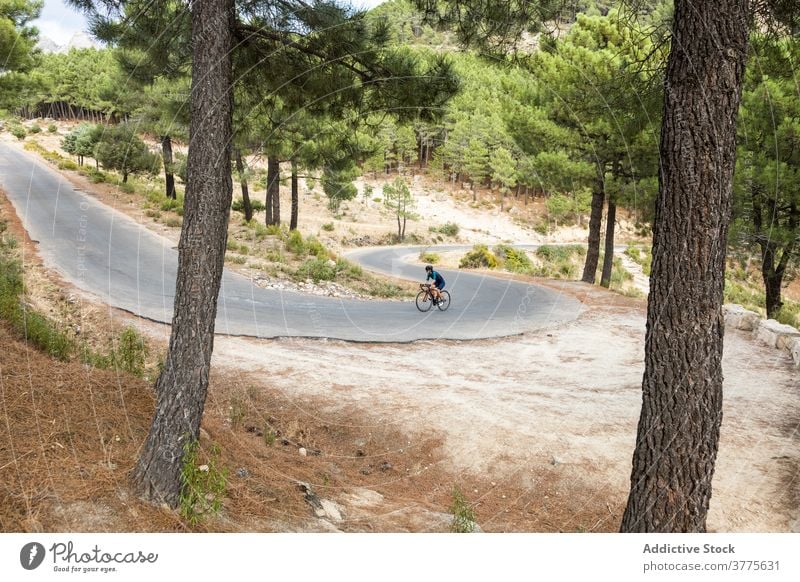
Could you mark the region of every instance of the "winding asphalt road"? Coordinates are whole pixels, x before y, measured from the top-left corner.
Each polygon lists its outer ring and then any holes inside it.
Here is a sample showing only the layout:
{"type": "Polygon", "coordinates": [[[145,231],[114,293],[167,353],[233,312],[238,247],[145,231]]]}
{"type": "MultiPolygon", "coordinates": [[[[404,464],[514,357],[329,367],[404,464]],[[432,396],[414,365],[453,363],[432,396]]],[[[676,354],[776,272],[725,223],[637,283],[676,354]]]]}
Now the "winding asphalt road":
{"type": "MultiPolygon", "coordinates": [[[[244,277],[226,270],[221,289],[216,327],[217,333],[263,337],[320,337],[365,342],[405,342],[424,339],[474,339],[509,336],[573,320],[583,306],[570,296],[533,285],[463,272],[442,270],[453,299],[450,310],[419,313],[412,302],[348,300],[260,288],[244,277]]],[[[0,186],[4,189],[31,238],[37,242],[45,264],[59,272],[65,279],[110,305],[159,322],[171,322],[178,257],[172,243],[71,185],[65,178],[32,155],[0,142],[0,186]]],[[[366,268],[413,280],[424,280],[423,266],[408,261],[417,257],[420,249],[409,246],[356,250],[347,256],[366,268]]]]}

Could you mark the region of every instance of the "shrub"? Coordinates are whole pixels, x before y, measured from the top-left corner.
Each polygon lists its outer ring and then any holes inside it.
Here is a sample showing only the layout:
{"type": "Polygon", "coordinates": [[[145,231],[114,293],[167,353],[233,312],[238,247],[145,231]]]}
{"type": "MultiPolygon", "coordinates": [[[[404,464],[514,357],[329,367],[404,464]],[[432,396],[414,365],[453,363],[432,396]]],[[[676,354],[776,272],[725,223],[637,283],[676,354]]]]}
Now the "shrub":
{"type": "Polygon", "coordinates": [[[290,232],[289,237],[286,243],[286,249],[290,252],[296,255],[300,255],[306,253],[306,246],[303,240],[302,234],[299,231],[295,230],[290,232]]]}
{"type": "Polygon", "coordinates": [[[7,249],[14,248],[15,244],[10,243],[15,239],[3,238],[0,244],[0,268],[0,316],[10,323],[15,332],[33,345],[52,356],[61,360],[67,360],[74,347],[72,340],[52,321],[46,317],[24,306],[22,302],[23,288],[22,269],[20,263],[8,254],[7,249]]]}
{"type": "Polygon", "coordinates": [[[115,367],[138,377],[143,377],[145,369],[146,358],[148,351],[144,338],[137,332],[135,328],[129,326],[124,329],[117,338],[116,347],[112,353],[115,367]]]}
{"type": "Polygon", "coordinates": [[[254,234],[257,240],[262,240],[268,235],[268,230],[266,226],[260,223],[255,223],[254,234]]]}
{"type": "Polygon", "coordinates": [[[52,134],[56,133],[58,129],[56,125],[54,124],[49,124],[47,128],[47,131],[52,134]]]}
{"type": "MultiPolygon", "coordinates": [[[[256,212],[265,211],[265,204],[258,200],[251,200],[251,207],[254,213],[256,212]]],[[[244,203],[243,199],[239,198],[234,200],[231,208],[235,211],[244,213],[244,203]]]]}
{"type": "Polygon", "coordinates": [[[182,222],[181,218],[173,216],[168,216],[163,223],[167,226],[173,228],[182,226],[182,222]]]}
{"type": "Polygon", "coordinates": [[[652,250],[648,247],[636,247],[630,246],[625,250],[625,254],[631,258],[635,262],[642,266],[643,271],[645,275],[650,275],[652,259],[652,250]]]}
{"type": "Polygon", "coordinates": [[[24,127],[20,125],[15,125],[10,128],[10,133],[15,137],[20,140],[22,140],[26,137],[27,133],[24,127]]]}
{"type": "Polygon", "coordinates": [[[328,258],[329,254],[327,249],[325,247],[319,240],[312,236],[307,238],[304,244],[307,254],[321,259],[328,258]]]}
{"type": "Polygon", "coordinates": [[[335,279],[337,272],[337,265],[330,260],[326,259],[314,258],[306,261],[298,268],[298,276],[304,279],[311,279],[315,282],[324,281],[329,281],[335,279]]]}
{"type": "Polygon", "coordinates": [[[440,261],[440,256],[435,253],[422,251],[419,256],[419,260],[425,263],[435,264],[440,261]]]}
{"type": "Polygon", "coordinates": [[[70,160],[63,160],[58,162],[57,167],[61,170],[70,170],[75,171],[80,167],[76,163],[70,160]]]}
{"type": "Polygon", "coordinates": [[[34,123],[35,124],[31,125],[28,131],[31,134],[36,134],[41,133],[42,129],[41,128],[38,124],[34,123]]]}
{"type": "Polygon", "coordinates": [[[327,224],[323,224],[321,228],[324,230],[329,232],[334,230],[334,224],[332,223],[325,223],[327,224]]]}
{"type": "Polygon", "coordinates": [[[541,245],[536,251],[537,256],[544,260],[551,261],[562,261],[570,259],[575,255],[581,256],[585,256],[586,250],[582,245],[541,245]]]}
{"type": "Polygon", "coordinates": [[[161,200],[160,207],[160,211],[176,211],[183,208],[183,197],[178,197],[177,199],[167,198],[163,196],[159,193],[154,196],[157,200],[161,200]]]}
{"type": "Polygon", "coordinates": [[[543,245],[537,249],[536,256],[542,263],[541,267],[534,269],[535,273],[540,276],[559,279],[566,278],[570,279],[575,278],[578,270],[577,262],[586,254],[586,249],[579,245],[566,245],[562,246],[554,245],[543,245]]]}
{"type": "Polygon", "coordinates": [[[800,303],[786,300],[784,300],[784,304],[775,316],[775,319],[781,323],[795,327],[800,329],[800,303]]]}
{"type": "Polygon", "coordinates": [[[479,268],[483,267],[492,269],[497,267],[497,258],[491,252],[486,245],[479,245],[474,246],[472,250],[467,253],[461,260],[459,264],[460,268],[479,268]]]}
{"type": "Polygon", "coordinates": [[[207,456],[206,463],[199,463],[199,442],[187,440],[185,445],[181,475],[180,513],[191,524],[197,524],[206,514],[219,512],[226,489],[227,471],[218,467],[219,461],[219,450],[216,446],[212,447],[207,456]]]}
{"type": "Polygon", "coordinates": [[[382,298],[395,298],[403,296],[404,292],[400,286],[387,282],[381,281],[377,281],[370,286],[368,290],[370,295],[382,298]]]}
{"type": "Polygon", "coordinates": [[[459,488],[457,486],[453,488],[451,495],[453,499],[449,510],[453,517],[451,525],[451,531],[455,533],[471,533],[475,530],[476,522],[476,514],[459,488]]]}
{"type": "Polygon", "coordinates": [[[517,249],[507,245],[499,245],[494,248],[494,252],[498,257],[503,259],[505,269],[511,272],[520,273],[530,273],[533,269],[533,264],[525,251],[517,249]]]}
{"type": "Polygon", "coordinates": [[[89,179],[93,183],[104,183],[109,181],[109,176],[105,172],[95,169],[89,169],[86,173],[89,179]]]}
{"type": "Polygon", "coordinates": [[[442,234],[446,236],[457,236],[461,228],[455,223],[448,222],[438,227],[430,227],[429,230],[431,232],[438,233],[442,234]]]}

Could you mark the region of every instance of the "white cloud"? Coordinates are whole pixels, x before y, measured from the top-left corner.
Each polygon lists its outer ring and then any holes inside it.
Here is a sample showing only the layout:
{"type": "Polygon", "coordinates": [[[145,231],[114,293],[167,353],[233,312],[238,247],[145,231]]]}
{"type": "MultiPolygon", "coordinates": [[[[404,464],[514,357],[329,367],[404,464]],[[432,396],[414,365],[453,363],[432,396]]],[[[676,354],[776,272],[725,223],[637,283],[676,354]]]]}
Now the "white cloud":
{"type": "Polygon", "coordinates": [[[60,45],[66,45],[75,33],[79,32],[82,30],[73,26],[65,25],[60,22],[45,20],[38,20],[34,23],[39,30],[40,39],[46,37],[54,41],[60,45]]]}

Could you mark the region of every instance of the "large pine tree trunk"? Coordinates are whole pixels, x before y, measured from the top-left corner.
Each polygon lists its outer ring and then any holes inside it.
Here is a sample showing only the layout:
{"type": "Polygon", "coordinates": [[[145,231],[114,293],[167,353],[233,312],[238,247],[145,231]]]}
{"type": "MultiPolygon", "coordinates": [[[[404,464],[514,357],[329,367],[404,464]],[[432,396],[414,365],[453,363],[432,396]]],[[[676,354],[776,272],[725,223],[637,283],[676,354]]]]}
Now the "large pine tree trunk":
{"type": "Polygon", "coordinates": [[[582,277],[582,281],[587,283],[594,284],[596,278],[596,274],[599,257],[599,250],[602,218],[602,214],[605,197],[604,166],[598,165],[598,172],[592,194],[591,209],[589,228],[588,248],[582,277]]]}
{"type": "Polygon", "coordinates": [[[235,160],[237,173],[240,180],[245,220],[249,222],[253,217],[253,211],[251,202],[249,196],[249,189],[246,177],[241,151],[238,147],[235,150],[235,160]]]}
{"type": "Polygon", "coordinates": [[[676,0],[672,42],[666,75],[665,100],[660,147],[661,161],[653,240],[653,258],[648,303],[643,400],[632,467],[631,488],[621,526],[624,532],[705,532],[722,415],[722,353],[724,322],[721,311],[735,153],[735,129],[747,52],[748,0],[676,0]]]}
{"type": "Polygon", "coordinates": [[[613,266],[616,211],[616,203],[613,196],[609,196],[607,214],[604,258],[601,279],[601,286],[608,288],[610,287],[613,266]]]}
{"type": "Polygon", "coordinates": [[[298,169],[296,160],[292,159],[291,162],[291,207],[290,230],[296,230],[298,226],[299,200],[298,169]]]}
{"type": "Polygon", "coordinates": [[[266,210],[267,216],[266,224],[271,225],[280,225],[280,202],[279,195],[280,181],[279,161],[277,157],[268,155],[267,184],[266,210]]]}
{"type": "Polygon", "coordinates": [[[229,143],[232,135],[231,64],[231,32],[234,15],[233,0],[195,0],[192,5],[192,34],[193,44],[190,139],[184,221],[179,244],[179,259],[171,336],[164,368],[156,384],[157,401],[155,415],[140,457],[132,473],[133,484],[138,494],[154,502],[163,502],[174,508],[178,505],[181,491],[181,472],[185,445],[197,440],[207,392],[210,363],[213,347],[217,300],[222,275],[232,191],[229,143]]]}
{"type": "Polygon", "coordinates": [[[161,137],[162,154],[165,174],[166,196],[167,198],[176,199],[176,193],[174,176],[173,171],[173,156],[171,138],[168,134],[161,137]]]}

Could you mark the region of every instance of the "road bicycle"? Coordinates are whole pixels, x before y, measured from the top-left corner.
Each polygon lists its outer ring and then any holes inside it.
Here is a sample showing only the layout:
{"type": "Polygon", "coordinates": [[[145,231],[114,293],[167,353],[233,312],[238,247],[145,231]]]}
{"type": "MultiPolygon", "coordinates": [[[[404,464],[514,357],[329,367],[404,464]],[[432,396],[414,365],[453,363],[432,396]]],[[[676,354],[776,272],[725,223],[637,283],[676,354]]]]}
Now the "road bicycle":
{"type": "Polygon", "coordinates": [[[416,295],[416,306],[419,311],[426,312],[430,310],[433,305],[437,306],[439,310],[444,311],[450,306],[451,299],[449,291],[444,290],[440,292],[440,297],[437,299],[434,298],[431,290],[431,284],[424,284],[420,284],[421,291],[416,295]]]}

